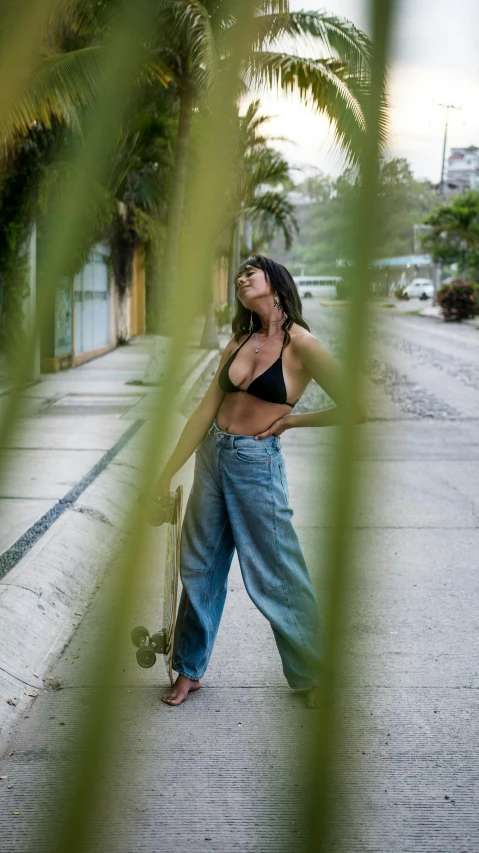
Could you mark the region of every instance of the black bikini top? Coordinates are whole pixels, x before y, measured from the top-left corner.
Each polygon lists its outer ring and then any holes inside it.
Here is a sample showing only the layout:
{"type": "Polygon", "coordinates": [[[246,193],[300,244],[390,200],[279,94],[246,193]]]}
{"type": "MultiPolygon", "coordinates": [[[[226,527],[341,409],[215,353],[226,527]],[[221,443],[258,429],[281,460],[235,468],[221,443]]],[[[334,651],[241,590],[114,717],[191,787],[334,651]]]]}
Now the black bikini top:
{"type": "Polygon", "coordinates": [[[287,394],[284,379],[282,365],[282,354],[285,341],[283,340],[280,356],[270,367],[251,382],[247,389],[243,389],[236,386],[232,383],[229,377],[229,369],[232,362],[243,345],[250,339],[253,332],[251,332],[247,339],[234,351],[221,370],[219,377],[219,385],[222,391],[230,393],[242,391],[253,395],[266,401],[282,404],[294,407],[295,403],[289,403],[286,398],[287,394]]]}

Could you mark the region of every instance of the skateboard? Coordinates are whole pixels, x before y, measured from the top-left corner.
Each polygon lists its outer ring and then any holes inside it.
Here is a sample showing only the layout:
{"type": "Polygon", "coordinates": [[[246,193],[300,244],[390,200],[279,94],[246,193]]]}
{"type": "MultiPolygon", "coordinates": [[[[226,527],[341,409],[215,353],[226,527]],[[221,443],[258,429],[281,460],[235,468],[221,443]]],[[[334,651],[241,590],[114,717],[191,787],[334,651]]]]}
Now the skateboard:
{"type": "Polygon", "coordinates": [[[172,661],[174,646],[174,636],[177,613],[178,588],[183,497],[183,487],[180,485],[165,498],[154,503],[153,507],[148,516],[148,521],[152,526],[168,525],[165,561],[163,615],[162,627],[159,631],[150,635],[149,630],[143,626],[136,626],[131,633],[131,640],[137,648],[136,656],[138,664],[144,668],[149,668],[154,665],[158,654],[164,655],[171,685],[174,684],[172,661]]]}

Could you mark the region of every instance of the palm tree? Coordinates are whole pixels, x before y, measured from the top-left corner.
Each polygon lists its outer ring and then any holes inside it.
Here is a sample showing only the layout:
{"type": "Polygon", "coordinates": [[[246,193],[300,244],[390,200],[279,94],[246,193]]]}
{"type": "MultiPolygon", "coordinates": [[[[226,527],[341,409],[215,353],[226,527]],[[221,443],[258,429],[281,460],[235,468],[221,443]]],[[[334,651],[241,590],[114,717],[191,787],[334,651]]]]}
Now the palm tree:
{"type": "MultiPolygon", "coordinates": [[[[287,194],[293,185],[288,161],[277,151],[269,146],[267,138],[261,134],[262,127],[270,118],[259,114],[259,99],[249,105],[244,116],[239,119],[240,126],[237,155],[238,168],[233,181],[233,215],[240,215],[257,223],[268,236],[277,231],[282,231],[286,246],[290,247],[297,228],[293,205],[288,201],[287,194]]],[[[279,137],[270,137],[269,141],[275,141],[279,137]]]]}
{"type": "Polygon", "coordinates": [[[238,131],[236,135],[235,167],[227,209],[221,218],[226,224],[224,229],[229,255],[228,284],[228,302],[234,302],[234,273],[240,262],[240,236],[241,224],[246,222],[255,227],[257,239],[272,239],[278,231],[282,232],[286,246],[290,248],[294,235],[298,229],[293,206],[287,197],[292,185],[289,163],[280,153],[269,146],[267,142],[274,141],[277,137],[266,138],[261,132],[269,117],[259,114],[259,99],[249,105],[244,116],[238,117],[238,131]]]}
{"type": "MultiPolygon", "coordinates": [[[[349,162],[357,159],[365,129],[363,104],[368,92],[371,49],[367,37],[348,22],[321,12],[290,12],[287,0],[259,0],[254,4],[254,32],[238,85],[238,96],[249,89],[275,86],[286,92],[297,91],[303,99],[309,98],[319,111],[330,120],[336,144],[349,162]],[[285,36],[295,39],[300,45],[311,41],[322,48],[324,56],[317,58],[305,58],[272,49],[285,36]]],[[[233,42],[238,20],[232,11],[234,4],[213,0],[163,0],[161,7],[162,30],[168,34],[168,44],[158,49],[164,64],[170,69],[173,83],[178,89],[179,115],[174,168],[171,190],[169,227],[164,267],[164,279],[168,287],[163,296],[165,311],[163,327],[166,331],[169,324],[168,296],[175,288],[188,170],[191,123],[193,107],[216,74],[221,72],[229,60],[229,45],[233,42]]],[[[384,114],[381,118],[381,127],[384,138],[385,120],[384,114]]]]}
{"type": "Polygon", "coordinates": [[[431,229],[422,242],[424,247],[432,252],[434,259],[440,262],[450,263],[460,259],[461,263],[461,278],[465,283],[468,254],[478,249],[479,245],[479,192],[471,191],[455,198],[450,205],[441,205],[425,220],[425,224],[429,225],[431,229]]]}
{"type": "MultiPolygon", "coordinates": [[[[255,0],[254,5],[254,25],[250,45],[238,84],[238,97],[247,90],[275,86],[286,92],[297,91],[303,99],[308,98],[331,123],[336,144],[347,160],[356,161],[365,129],[363,104],[368,95],[371,49],[367,37],[348,22],[322,12],[290,12],[288,0],[255,0]],[[300,47],[319,47],[322,55],[307,58],[282,51],[277,47],[286,36],[300,47]]],[[[173,88],[177,98],[178,122],[169,205],[169,225],[164,266],[164,278],[169,289],[164,293],[165,313],[163,328],[168,328],[168,295],[174,292],[188,172],[191,125],[194,110],[216,75],[228,66],[231,45],[235,39],[241,1],[205,0],[158,0],[156,20],[149,43],[145,45],[144,66],[139,85],[147,84],[153,79],[173,88]]],[[[103,83],[103,42],[110,29],[110,20],[119,6],[117,0],[107,0],[100,4],[84,0],[65,5],[43,48],[36,66],[17,91],[10,107],[0,117],[0,138],[6,146],[18,131],[24,132],[38,119],[48,128],[52,115],[73,128],[81,129],[83,111],[103,83]],[[73,49],[65,46],[64,32],[69,28],[74,32],[73,49]]],[[[385,118],[383,114],[381,128],[385,132],[385,118]]]]}
{"type": "MultiPolygon", "coordinates": [[[[37,159],[43,167],[42,207],[45,214],[56,205],[56,197],[68,180],[75,150],[81,138],[87,109],[102,86],[104,74],[105,39],[110,31],[115,2],[100,3],[80,0],[80,2],[64,5],[46,33],[32,71],[25,77],[10,106],[0,117],[0,139],[4,141],[0,163],[7,171],[13,156],[32,135],[49,140],[48,148],[39,149],[37,159]],[[47,170],[53,147],[55,151],[56,169],[47,170]]],[[[107,173],[103,177],[101,186],[93,182],[91,189],[91,213],[88,230],[76,244],[68,272],[76,271],[83,263],[93,241],[101,235],[107,237],[110,243],[118,293],[119,320],[124,319],[125,295],[130,281],[132,254],[140,236],[144,242],[153,219],[166,221],[166,177],[171,171],[172,97],[159,63],[151,63],[151,54],[145,52],[145,70],[138,80],[134,114],[129,116],[118,135],[112,141],[107,173]]],[[[38,195],[38,182],[28,181],[16,189],[28,199],[38,195]]]]}
{"type": "MultiPolygon", "coordinates": [[[[279,86],[285,92],[298,91],[302,97],[310,97],[318,110],[326,115],[333,125],[336,142],[350,158],[355,159],[358,147],[358,135],[364,131],[363,101],[366,95],[371,51],[367,37],[348,22],[322,12],[290,12],[287,0],[258,0],[255,4],[255,25],[250,52],[245,62],[243,80],[247,88],[279,86]],[[312,40],[320,44],[326,55],[321,58],[304,58],[269,48],[285,35],[304,42],[312,40]]],[[[36,62],[0,116],[0,136],[7,145],[18,132],[28,132],[33,122],[38,121],[49,127],[51,116],[79,129],[81,122],[80,109],[94,97],[102,83],[103,42],[118,4],[115,0],[107,0],[100,4],[79,0],[61,7],[46,34],[36,62]]],[[[189,132],[191,106],[228,58],[227,44],[231,43],[237,21],[231,13],[232,5],[216,0],[158,0],[156,30],[149,45],[145,45],[145,80],[153,77],[176,87],[179,103],[179,124],[178,145],[189,132]]]]}

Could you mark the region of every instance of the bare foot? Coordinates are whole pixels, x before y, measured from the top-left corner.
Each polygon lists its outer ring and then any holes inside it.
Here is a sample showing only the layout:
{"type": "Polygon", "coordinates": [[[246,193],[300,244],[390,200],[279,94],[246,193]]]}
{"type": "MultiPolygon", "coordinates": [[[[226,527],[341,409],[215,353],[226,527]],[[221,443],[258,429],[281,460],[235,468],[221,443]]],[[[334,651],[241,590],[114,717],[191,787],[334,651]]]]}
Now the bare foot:
{"type": "Polygon", "coordinates": [[[199,680],[193,680],[179,674],[173,687],[168,690],[161,698],[162,701],[170,705],[178,705],[186,700],[189,692],[198,690],[201,686],[199,680]]]}

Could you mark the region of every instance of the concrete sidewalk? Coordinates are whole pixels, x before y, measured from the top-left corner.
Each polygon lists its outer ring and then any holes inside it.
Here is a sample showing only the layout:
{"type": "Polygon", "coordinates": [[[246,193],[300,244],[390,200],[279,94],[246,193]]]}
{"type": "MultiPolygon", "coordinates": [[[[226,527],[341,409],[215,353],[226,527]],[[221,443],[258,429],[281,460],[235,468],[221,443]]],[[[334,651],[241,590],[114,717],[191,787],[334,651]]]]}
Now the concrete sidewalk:
{"type": "MultiPolygon", "coordinates": [[[[120,494],[114,500],[108,493],[119,489],[115,479],[121,467],[120,452],[131,441],[156,405],[160,386],[142,384],[151,360],[151,341],[144,337],[73,370],[43,376],[40,382],[25,388],[20,395],[20,415],[2,453],[3,466],[0,492],[0,731],[5,729],[29,703],[41,684],[49,661],[57,655],[74,630],[89,598],[118,530],[123,526],[120,494]]],[[[179,409],[218,353],[202,350],[193,345],[187,349],[177,400],[179,409]]],[[[169,346],[167,339],[155,339],[156,354],[169,346]]],[[[123,477],[125,495],[134,484],[123,477]]],[[[8,392],[0,399],[0,405],[8,406],[8,392]]]]}
{"type": "MultiPolygon", "coordinates": [[[[152,343],[146,338],[133,340],[127,347],[121,347],[80,367],[59,373],[43,375],[41,381],[21,391],[21,416],[2,454],[4,469],[0,490],[0,554],[6,550],[45,512],[64,496],[116,443],[134,421],[143,419],[154,405],[160,389],[155,385],[141,384],[147,372],[152,343]]],[[[178,393],[178,405],[190,391],[216,354],[192,346],[188,350],[178,393]]],[[[2,399],[2,405],[8,405],[8,391],[2,399]]]]}
{"type": "MultiPolygon", "coordinates": [[[[422,309],[420,313],[422,316],[434,318],[443,322],[444,320],[440,306],[436,305],[432,305],[426,307],[422,309]]],[[[477,317],[466,319],[462,320],[461,322],[479,329],[479,321],[477,317]]]]}

